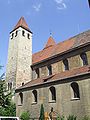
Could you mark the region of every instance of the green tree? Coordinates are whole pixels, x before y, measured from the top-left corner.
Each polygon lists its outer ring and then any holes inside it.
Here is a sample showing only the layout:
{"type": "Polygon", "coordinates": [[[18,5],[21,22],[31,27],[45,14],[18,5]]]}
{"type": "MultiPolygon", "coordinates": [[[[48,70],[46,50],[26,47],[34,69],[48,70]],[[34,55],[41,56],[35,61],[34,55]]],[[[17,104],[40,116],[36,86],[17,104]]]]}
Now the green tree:
{"type": "Polygon", "coordinates": [[[21,116],[20,117],[21,120],[29,120],[30,119],[30,115],[29,112],[22,112],[21,116]]]}
{"type": "Polygon", "coordinates": [[[11,92],[8,93],[6,90],[5,80],[0,80],[0,106],[5,108],[9,106],[10,106],[11,102],[11,92]]]}
{"type": "MultiPolygon", "coordinates": [[[[0,116],[15,116],[16,114],[16,107],[14,103],[12,103],[12,95],[10,91],[9,93],[6,89],[6,84],[4,78],[5,74],[4,76],[4,72],[0,77],[0,116]]],[[[0,71],[2,67],[0,64],[0,71]]]]}
{"type": "Polygon", "coordinates": [[[44,109],[43,104],[41,104],[40,115],[39,119],[42,120],[44,120],[44,109]]]}

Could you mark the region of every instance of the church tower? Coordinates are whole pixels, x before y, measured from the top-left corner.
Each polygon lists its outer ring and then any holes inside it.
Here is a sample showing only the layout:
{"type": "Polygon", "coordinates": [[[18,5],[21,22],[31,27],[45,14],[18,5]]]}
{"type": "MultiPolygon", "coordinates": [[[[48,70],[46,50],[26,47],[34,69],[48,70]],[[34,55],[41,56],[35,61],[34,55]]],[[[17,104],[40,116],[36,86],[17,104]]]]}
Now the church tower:
{"type": "Polygon", "coordinates": [[[21,17],[20,19],[14,28],[10,33],[9,43],[8,54],[8,61],[6,71],[6,81],[8,86],[8,90],[14,89],[22,85],[31,80],[32,74],[31,70],[32,60],[32,33],[27,24],[25,21],[24,17],[21,17]]]}

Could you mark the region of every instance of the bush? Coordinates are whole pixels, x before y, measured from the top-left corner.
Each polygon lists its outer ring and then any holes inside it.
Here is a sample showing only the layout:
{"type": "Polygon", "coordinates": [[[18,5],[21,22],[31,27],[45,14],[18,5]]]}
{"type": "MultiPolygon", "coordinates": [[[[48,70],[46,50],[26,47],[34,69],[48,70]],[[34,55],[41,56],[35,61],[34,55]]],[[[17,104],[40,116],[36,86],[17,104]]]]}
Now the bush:
{"type": "Polygon", "coordinates": [[[69,115],[67,118],[67,120],[76,120],[76,116],[73,115],[69,115]]]}
{"type": "Polygon", "coordinates": [[[56,120],[64,120],[65,117],[63,116],[57,116],[56,120]]]}
{"type": "Polygon", "coordinates": [[[85,116],[81,119],[79,120],[90,120],[90,117],[86,116],[85,116]]]}
{"type": "Polygon", "coordinates": [[[44,109],[43,104],[41,104],[40,113],[40,115],[39,120],[44,120],[44,109]]]}
{"type": "Polygon", "coordinates": [[[14,103],[11,104],[11,105],[5,108],[4,107],[0,107],[0,116],[16,116],[16,107],[14,103]]]}
{"type": "Polygon", "coordinates": [[[21,120],[29,120],[30,116],[29,112],[22,112],[22,113],[20,117],[21,120]]]}

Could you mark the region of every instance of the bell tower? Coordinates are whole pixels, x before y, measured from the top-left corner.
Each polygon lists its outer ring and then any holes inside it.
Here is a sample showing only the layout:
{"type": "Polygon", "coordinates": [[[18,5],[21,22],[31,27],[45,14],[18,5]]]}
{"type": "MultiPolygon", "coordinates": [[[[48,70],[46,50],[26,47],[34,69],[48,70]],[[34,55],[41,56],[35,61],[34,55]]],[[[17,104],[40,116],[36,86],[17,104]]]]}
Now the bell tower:
{"type": "Polygon", "coordinates": [[[22,85],[31,80],[32,73],[30,65],[31,67],[32,63],[32,33],[27,24],[25,21],[24,17],[21,17],[20,19],[14,28],[10,33],[9,42],[8,55],[8,59],[6,71],[6,81],[8,85],[8,90],[12,89],[12,88],[14,89],[22,85]]]}

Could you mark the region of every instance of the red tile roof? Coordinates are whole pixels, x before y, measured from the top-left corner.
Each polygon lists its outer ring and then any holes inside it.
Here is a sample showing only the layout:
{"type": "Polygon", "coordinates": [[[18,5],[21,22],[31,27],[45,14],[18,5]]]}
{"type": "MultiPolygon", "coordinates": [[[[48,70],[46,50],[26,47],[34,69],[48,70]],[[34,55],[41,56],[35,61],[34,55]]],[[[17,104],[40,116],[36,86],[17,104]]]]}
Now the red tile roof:
{"type": "Polygon", "coordinates": [[[90,43],[90,30],[87,31],[80,34],[65,41],[61,42],[57,44],[56,45],[52,37],[49,38],[47,43],[44,49],[34,54],[33,55],[32,59],[32,63],[35,64],[51,57],[55,55],[60,54],[67,51],[75,48],[85,44],[90,43]]]}
{"type": "Polygon", "coordinates": [[[15,30],[19,27],[22,27],[31,32],[24,18],[25,17],[21,17],[16,25],[13,30],[15,30]]]}
{"type": "Polygon", "coordinates": [[[50,36],[46,44],[44,49],[47,49],[49,47],[56,45],[56,44],[53,38],[50,36]]]}
{"type": "Polygon", "coordinates": [[[53,75],[42,78],[39,78],[31,81],[27,83],[23,86],[22,86],[16,90],[26,88],[38,85],[40,85],[51,82],[55,82],[59,80],[59,81],[73,77],[74,77],[85,74],[89,73],[90,75],[90,66],[85,66],[71,70],[69,70],[53,75]]]}

